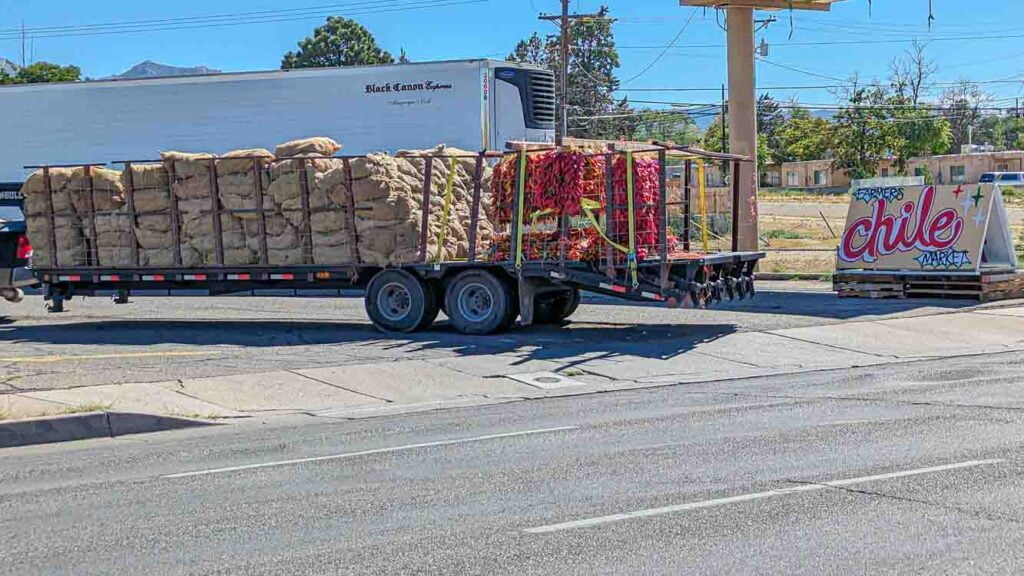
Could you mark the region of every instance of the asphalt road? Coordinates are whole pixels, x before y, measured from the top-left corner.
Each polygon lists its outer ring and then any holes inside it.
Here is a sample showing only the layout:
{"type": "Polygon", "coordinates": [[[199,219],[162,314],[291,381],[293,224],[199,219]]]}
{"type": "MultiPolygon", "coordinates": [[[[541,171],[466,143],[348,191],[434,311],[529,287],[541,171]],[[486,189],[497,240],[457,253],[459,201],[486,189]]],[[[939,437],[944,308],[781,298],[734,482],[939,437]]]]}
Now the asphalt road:
{"type": "Polygon", "coordinates": [[[883,572],[1016,573],[1024,560],[1024,392],[1024,353],[1010,353],[890,366],[638,390],[357,421],[279,420],[116,439],[0,451],[0,572],[8,574],[249,573],[475,573],[593,574],[598,573],[870,573],[883,572]]]}

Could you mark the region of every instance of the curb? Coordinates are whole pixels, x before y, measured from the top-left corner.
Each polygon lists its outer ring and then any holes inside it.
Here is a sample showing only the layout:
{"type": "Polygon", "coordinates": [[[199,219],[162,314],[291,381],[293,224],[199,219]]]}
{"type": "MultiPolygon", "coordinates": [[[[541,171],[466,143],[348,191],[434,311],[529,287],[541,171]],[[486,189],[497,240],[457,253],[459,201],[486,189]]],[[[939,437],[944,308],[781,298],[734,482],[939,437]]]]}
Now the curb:
{"type": "Polygon", "coordinates": [[[86,413],[0,422],[0,448],[98,438],[111,438],[124,435],[145,433],[193,427],[215,425],[209,422],[185,418],[139,413],[111,412],[90,412],[86,413]]]}

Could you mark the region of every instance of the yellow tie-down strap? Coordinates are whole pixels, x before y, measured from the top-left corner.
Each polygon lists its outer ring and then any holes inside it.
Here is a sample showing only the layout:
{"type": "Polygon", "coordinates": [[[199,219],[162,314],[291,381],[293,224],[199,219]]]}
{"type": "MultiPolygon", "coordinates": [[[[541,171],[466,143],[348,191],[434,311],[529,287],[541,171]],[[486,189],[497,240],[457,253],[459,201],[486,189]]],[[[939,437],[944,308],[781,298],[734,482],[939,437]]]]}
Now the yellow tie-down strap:
{"type": "MultiPolygon", "coordinates": [[[[446,184],[444,205],[442,215],[441,228],[438,235],[438,245],[436,261],[440,263],[443,259],[444,250],[451,210],[456,167],[456,157],[450,157],[448,175],[446,184]]],[[[429,206],[424,206],[423,210],[430,210],[429,206]]]]}

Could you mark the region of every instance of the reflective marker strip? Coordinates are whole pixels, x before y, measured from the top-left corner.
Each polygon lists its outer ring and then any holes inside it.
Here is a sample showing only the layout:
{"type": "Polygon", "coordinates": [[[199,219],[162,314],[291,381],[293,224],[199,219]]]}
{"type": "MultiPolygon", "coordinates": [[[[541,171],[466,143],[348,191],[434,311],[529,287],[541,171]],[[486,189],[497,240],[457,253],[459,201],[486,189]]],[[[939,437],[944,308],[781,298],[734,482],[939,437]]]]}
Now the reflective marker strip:
{"type": "Polygon", "coordinates": [[[100,281],[116,282],[121,281],[121,277],[118,275],[101,275],[100,277],[100,281]]]}
{"type": "Polygon", "coordinates": [[[646,291],[641,293],[642,296],[646,298],[655,300],[659,301],[663,301],[664,297],[660,295],[654,293],[646,292],[646,291]]]}
{"type": "Polygon", "coordinates": [[[58,281],[70,282],[74,282],[81,281],[81,275],[66,275],[64,276],[58,276],[58,281]]]}
{"type": "Polygon", "coordinates": [[[626,293],[628,289],[624,286],[605,283],[600,283],[599,286],[600,288],[612,291],[618,293],[626,293]]]}
{"type": "Polygon", "coordinates": [[[226,277],[227,280],[250,280],[252,275],[248,274],[228,274],[226,277]]]}
{"type": "Polygon", "coordinates": [[[269,278],[272,280],[294,280],[294,274],[288,273],[282,274],[270,274],[269,278]]]}
{"type": "Polygon", "coordinates": [[[162,275],[143,275],[141,279],[144,281],[164,281],[166,276],[162,275]]]}
{"type": "Polygon", "coordinates": [[[204,274],[187,274],[182,276],[182,279],[188,281],[203,281],[207,280],[207,276],[204,274]]]}

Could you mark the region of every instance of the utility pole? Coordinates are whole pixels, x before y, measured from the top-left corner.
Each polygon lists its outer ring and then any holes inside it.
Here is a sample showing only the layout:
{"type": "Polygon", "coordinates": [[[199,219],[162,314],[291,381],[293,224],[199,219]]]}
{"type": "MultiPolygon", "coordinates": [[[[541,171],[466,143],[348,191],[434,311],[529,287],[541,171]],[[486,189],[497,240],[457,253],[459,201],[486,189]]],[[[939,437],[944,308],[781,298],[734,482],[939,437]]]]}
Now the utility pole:
{"type": "Polygon", "coordinates": [[[26,67],[26,41],[25,22],[26,21],[22,20],[21,25],[21,67],[24,68],[26,67]]]}
{"type": "MultiPolygon", "coordinates": [[[[728,107],[725,84],[721,84],[721,150],[724,154],[729,152],[728,133],[727,129],[728,107]]],[[[729,170],[730,163],[726,160],[721,163],[721,172],[722,182],[725,183],[729,170]]]]}
{"type": "Polygon", "coordinates": [[[568,64],[570,53],[570,22],[575,19],[592,18],[600,17],[600,14],[569,14],[570,0],[561,0],[562,9],[560,15],[553,15],[543,14],[539,16],[540,20],[555,22],[559,24],[561,31],[561,68],[560,72],[561,80],[560,90],[561,94],[561,123],[559,127],[559,140],[567,136],[567,129],[568,107],[567,101],[568,91],[568,64]]]}

